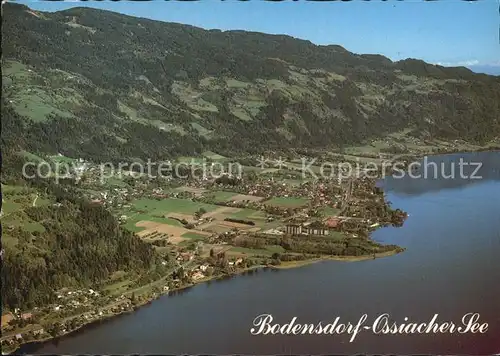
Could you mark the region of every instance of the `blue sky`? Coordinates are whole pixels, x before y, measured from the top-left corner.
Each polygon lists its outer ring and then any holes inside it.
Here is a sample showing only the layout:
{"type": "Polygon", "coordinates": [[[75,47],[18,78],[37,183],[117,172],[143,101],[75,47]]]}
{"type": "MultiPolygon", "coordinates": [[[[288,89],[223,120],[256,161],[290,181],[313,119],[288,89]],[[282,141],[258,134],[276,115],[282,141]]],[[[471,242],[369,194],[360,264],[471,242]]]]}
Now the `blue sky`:
{"type": "Polygon", "coordinates": [[[55,11],[77,6],[89,6],[157,20],[189,24],[208,29],[238,29],[288,35],[309,40],[317,44],[338,44],[355,53],[380,53],[394,60],[414,58],[444,65],[462,65],[471,67],[494,66],[500,69],[500,53],[499,30],[500,17],[498,0],[480,0],[476,2],[449,0],[426,2],[421,0],[391,1],[383,2],[379,0],[342,2],[315,2],[299,1],[271,2],[252,0],[247,2],[211,0],[203,0],[196,2],[161,1],[139,2],[122,1],[118,2],[81,2],[73,1],[67,2],[29,1],[17,1],[37,10],[55,11]]]}

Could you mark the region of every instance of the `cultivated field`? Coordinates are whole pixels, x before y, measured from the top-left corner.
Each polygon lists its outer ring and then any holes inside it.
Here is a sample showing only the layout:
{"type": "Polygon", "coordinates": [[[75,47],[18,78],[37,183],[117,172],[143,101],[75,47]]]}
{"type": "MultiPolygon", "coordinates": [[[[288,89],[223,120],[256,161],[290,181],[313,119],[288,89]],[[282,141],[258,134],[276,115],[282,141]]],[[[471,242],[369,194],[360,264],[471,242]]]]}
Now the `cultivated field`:
{"type": "Polygon", "coordinates": [[[294,208],[301,207],[307,205],[308,201],[309,200],[305,198],[293,197],[276,197],[263,202],[267,205],[282,207],[289,208],[294,208]]]}
{"type": "Polygon", "coordinates": [[[319,211],[323,216],[328,217],[332,216],[336,216],[340,213],[340,209],[338,209],[330,207],[322,207],[324,208],[320,208],[319,211]]]}
{"type": "Polygon", "coordinates": [[[257,231],[261,229],[266,222],[266,215],[261,211],[250,209],[245,209],[229,207],[219,207],[219,208],[203,215],[204,218],[211,217],[215,220],[214,221],[201,225],[197,228],[216,233],[223,233],[229,231],[233,228],[238,228],[239,230],[252,231],[257,231]],[[223,220],[228,218],[253,221],[256,225],[251,225],[227,221],[223,220]]]}
{"type": "Polygon", "coordinates": [[[252,202],[256,201],[260,201],[264,199],[265,198],[257,196],[241,194],[237,194],[230,199],[233,201],[239,202],[244,201],[248,201],[252,202]]]}
{"type": "Polygon", "coordinates": [[[241,202],[248,201],[253,202],[261,200],[265,198],[261,197],[252,195],[239,194],[234,192],[226,191],[210,191],[203,194],[207,197],[212,196],[218,202],[241,202]]]}
{"type": "Polygon", "coordinates": [[[182,227],[165,224],[160,223],[152,221],[139,221],[135,226],[144,228],[144,230],[138,232],[138,236],[146,238],[150,235],[157,233],[166,235],[170,243],[174,244],[178,244],[188,239],[198,236],[202,237],[211,235],[211,233],[203,231],[195,230],[195,231],[182,227]]]}
{"type": "Polygon", "coordinates": [[[197,202],[186,199],[179,199],[169,198],[160,200],[152,199],[140,199],[132,202],[132,206],[127,209],[122,209],[119,213],[126,216],[126,222],[125,227],[130,230],[136,232],[144,230],[144,226],[136,225],[139,221],[150,221],[156,223],[174,226],[175,227],[183,227],[180,222],[172,218],[180,215],[188,221],[194,220],[194,213],[201,208],[208,212],[218,209],[219,206],[197,202]],[[185,218],[189,215],[189,219],[185,218]]]}
{"type": "MultiPolygon", "coordinates": [[[[170,213],[165,216],[165,217],[170,218],[176,220],[185,220],[189,223],[193,223],[195,220],[194,216],[191,214],[174,213],[170,213]]],[[[179,223],[180,225],[180,222],[179,223]]]]}
{"type": "Polygon", "coordinates": [[[234,192],[222,191],[209,191],[202,194],[206,197],[213,197],[214,200],[218,202],[226,202],[234,200],[232,198],[238,194],[234,192]]]}

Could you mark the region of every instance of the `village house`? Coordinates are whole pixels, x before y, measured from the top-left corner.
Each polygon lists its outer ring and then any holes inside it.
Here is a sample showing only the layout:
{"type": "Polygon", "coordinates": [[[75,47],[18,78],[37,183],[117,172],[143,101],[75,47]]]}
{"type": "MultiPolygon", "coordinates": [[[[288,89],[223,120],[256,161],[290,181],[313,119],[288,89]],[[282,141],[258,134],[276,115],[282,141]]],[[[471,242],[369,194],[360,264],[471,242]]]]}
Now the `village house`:
{"type": "Polygon", "coordinates": [[[34,329],[32,333],[34,334],[32,335],[42,335],[44,333],[44,329],[40,327],[41,328],[35,329],[34,329]]]}
{"type": "Polygon", "coordinates": [[[191,253],[187,252],[183,253],[182,252],[180,256],[183,261],[188,262],[186,261],[191,261],[194,257],[191,253]]]}
{"type": "Polygon", "coordinates": [[[324,224],[330,229],[334,229],[338,228],[341,222],[341,221],[339,218],[335,217],[330,217],[324,220],[324,224]]]}
{"type": "Polygon", "coordinates": [[[199,272],[195,272],[192,276],[192,279],[195,280],[203,279],[205,277],[204,274],[198,271],[199,272]]]}
{"type": "Polygon", "coordinates": [[[21,315],[21,319],[26,320],[28,320],[32,318],[32,313],[22,313],[21,315]]]}

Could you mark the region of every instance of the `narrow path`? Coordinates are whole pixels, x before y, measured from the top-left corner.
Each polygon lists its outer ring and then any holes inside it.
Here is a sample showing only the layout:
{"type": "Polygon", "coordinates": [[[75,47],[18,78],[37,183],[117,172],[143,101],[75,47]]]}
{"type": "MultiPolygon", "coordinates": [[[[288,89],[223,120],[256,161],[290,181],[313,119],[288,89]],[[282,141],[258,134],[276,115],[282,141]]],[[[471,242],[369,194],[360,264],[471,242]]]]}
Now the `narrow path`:
{"type": "Polygon", "coordinates": [[[36,196],[33,201],[32,206],[32,207],[36,207],[36,202],[39,196],[37,192],[36,195],[36,196]]]}

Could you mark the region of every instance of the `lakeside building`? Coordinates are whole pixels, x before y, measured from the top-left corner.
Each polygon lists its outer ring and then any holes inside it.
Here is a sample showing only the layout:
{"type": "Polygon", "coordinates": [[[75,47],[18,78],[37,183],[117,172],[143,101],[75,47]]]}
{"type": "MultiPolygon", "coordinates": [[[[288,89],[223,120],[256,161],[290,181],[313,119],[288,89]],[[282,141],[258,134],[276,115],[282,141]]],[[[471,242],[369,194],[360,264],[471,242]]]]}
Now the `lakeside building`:
{"type": "Polygon", "coordinates": [[[293,221],[288,223],[285,227],[285,233],[291,235],[297,236],[300,235],[318,235],[323,236],[328,234],[329,230],[328,226],[319,221],[309,222],[304,223],[298,222],[293,221]]]}
{"type": "Polygon", "coordinates": [[[293,235],[298,235],[302,234],[302,224],[298,223],[290,223],[285,226],[285,230],[286,234],[293,235]]]}
{"type": "Polygon", "coordinates": [[[311,235],[318,235],[323,236],[328,234],[329,230],[326,225],[319,221],[315,221],[311,223],[306,225],[306,234],[311,235]]]}

